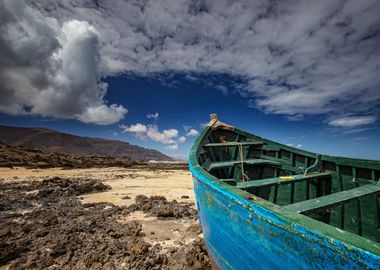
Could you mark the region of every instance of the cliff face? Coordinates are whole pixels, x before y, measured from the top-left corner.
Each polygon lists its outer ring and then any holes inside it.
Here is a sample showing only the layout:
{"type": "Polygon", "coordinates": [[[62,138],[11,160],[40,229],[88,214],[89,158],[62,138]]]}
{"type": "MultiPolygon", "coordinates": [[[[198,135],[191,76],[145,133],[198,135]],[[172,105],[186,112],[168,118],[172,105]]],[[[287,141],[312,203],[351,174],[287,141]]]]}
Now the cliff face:
{"type": "Polygon", "coordinates": [[[120,141],[107,139],[97,138],[83,137],[59,132],[54,130],[42,128],[25,128],[6,126],[0,126],[0,141],[6,144],[14,146],[21,146],[30,149],[37,149],[46,152],[51,152],[64,154],[97,156],[120,157],[126,156],[133,160],[171,160],[173,159],[156,150],[148,149],[120,141]]]}

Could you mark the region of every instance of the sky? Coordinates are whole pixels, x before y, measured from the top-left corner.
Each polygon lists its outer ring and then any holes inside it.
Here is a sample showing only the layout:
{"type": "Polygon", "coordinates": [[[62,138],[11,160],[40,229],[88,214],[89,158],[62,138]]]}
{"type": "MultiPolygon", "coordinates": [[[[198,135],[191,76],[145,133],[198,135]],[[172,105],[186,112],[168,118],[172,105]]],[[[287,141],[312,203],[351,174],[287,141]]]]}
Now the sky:
{"type": "Polygon", "coordinates": [[[5,125],[52,128],[64,132],[85,136],[112,138],[155,149],[171,156],[186,157],[192,143],[208,119],[210,113],[217,113],[222,121],[261,136],[299,148],[326,154],[375,159],[380,159],[380,15],[380,2],[376,0],[282,1],[212,1],[178,0],[132,1],[110,0],[106,1],[74,0],[67,1],[27,0],[0,0],[0,124],[5,125]]]}

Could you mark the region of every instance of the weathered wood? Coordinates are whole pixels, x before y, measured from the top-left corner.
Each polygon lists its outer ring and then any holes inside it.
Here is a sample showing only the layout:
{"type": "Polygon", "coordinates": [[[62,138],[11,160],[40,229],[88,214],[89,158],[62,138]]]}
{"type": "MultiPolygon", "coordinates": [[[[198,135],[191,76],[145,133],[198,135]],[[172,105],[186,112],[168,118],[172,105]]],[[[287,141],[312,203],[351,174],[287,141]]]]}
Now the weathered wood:
{"type": "Polygon", "coordinates": [[[356,166],[354,167],[358,168],[375,169],[380,170],[380,161],[372,160],[368,160],[349,158],[339,157],[323,155],[322,161],[329,161],[337,164],[338,165],[347,166],[351,167],[352,166],[356,166]]]}
{"type": "MultiPolygon", "coordinates": [[[[336,170],[337,178],[339,186],[339,190],[340,192],[344,190],[343,182],[342,177],[340,170],[340,166],[338,165],[336,165],[336,170]]],[[[345,207],[346,206],[342,205],[340,207],[340,228],[343,229],[344,229],[345,210],[345,207]]]]}
{"type": "Polygon", "coordinates": [[[237,182],[235,179],[220,179],[220,181],[231,185],[236,186],[237,182]]]}
{"type": "Polygon", "coordinates": [[[307,212],[313,210],[324,208],[332,207],[332,206],[344,204],[354,200],[357,200],[363,197],[378,193],[380,193],[380,184],[376,183],[372,183],[374,184],[369,184],[356,188],[320,197],[305,201],[300,202],[290,205],[283,206],[282,209],[289,211],[293,211],[299,213],[307,212]]]}
{"type": "MultiPolygon", "coordinates": [[[[204,168],[209,171],[220,168],[229,167],[235,166],[241,164],[241,161],[237,160],[239,161],[227,161],[215,162],[208,164],[210,165],[204,168]]],[[[263,159],[248,159],[243,161],[244,165],[266,165],[277,166],[281,166],[281,163],[279,162],[263,159]]]]}
{"type": "Polygon", "coordinates": [[[304,175],[303,174],[297,175],[285,176],[273,178],[263,179],[244,182],[237,183],[237,187],[241,189],[245,189],[255,187],[260,187],[277,185],[281,185],[292,184],[298,182],[306,181],[312,179],[319,179],[329,177],[331,177],[331,173],[312,173],[314,174],[304,175]]]}
{"type": "Polygon", "coordinates": [[[263,145],[263,142],[250,142],[246,141],[244,142],[235,142],[217,143],[209,143],[202,146],[207,147],[233,147],[241,145],[244,146],[259,146],[263,145]]]}
{"type": "Polygon", "coordinates": [[[262,150],[271,151],[280,151],[280,148],[276,146],[270,145],[263,145],[262,150]]]}
{"type": "Polygon", "coordinates": [[[316,160],[317,154],[277,143],[234,128],[225,128],[221,125],[207,127],[197,139],[190,153],[189,165],[194,177],[195,190],[201,223],[204,230],[205,242],[219,269],[250,269],[254,268],[273,269],[295,268],[304,269],[322,268],[327,269],[377,269],[380,263],[380,194],[372,182],[380,180],[380,162],[323,155],[319,166],[311,166],[316,160]],[[244,169],[246,175],[252,179],[268,180],[274,178],[279,178],[283,175],[303,175],[309,166],[308,171],[312,175],[323,172],[328,175],[318,178],[306,178],[300,182],[285,179],[268,186],[248,188],[239,188],[234,184],[245,185],[235,180],[241,179],[240,172],[244,169]],[[307,214],[300,214],[295,210],[291,211],[286,209],[299,205],[309,206],[307,214]],[[206,145],[212,143],[219,143],[220,136],[224,136],[228,142],[245,142],[242,152],[239,143],[206,145]],[[260,166],[249,166],[244,160],[244,166],[240,166],[240,151],[246,160],[265,161],[252,163],[260,166]],[[249,147],[250,142],[263,142],[263,145],[249,147]],[[287,246],[287,252],[285,257],[279,246],[287,246]],[[275,162],[276,165],[265,165],[269,161],[275,162]],[[378,195],[367,196],[375,191],[378,195]],[[219,151],[228,154],[219,156],[219,151]],[[200,159],[199,154],[206,155],[200,159]],[[287,255],[294,257],[288,260],[287,255]],[[311,245],[314,252],[309,251],[311,245]],[[213,140],[207,140],[210,135],[213,140]],[[357,168],[354,174],[352,168],[357,168]]]}

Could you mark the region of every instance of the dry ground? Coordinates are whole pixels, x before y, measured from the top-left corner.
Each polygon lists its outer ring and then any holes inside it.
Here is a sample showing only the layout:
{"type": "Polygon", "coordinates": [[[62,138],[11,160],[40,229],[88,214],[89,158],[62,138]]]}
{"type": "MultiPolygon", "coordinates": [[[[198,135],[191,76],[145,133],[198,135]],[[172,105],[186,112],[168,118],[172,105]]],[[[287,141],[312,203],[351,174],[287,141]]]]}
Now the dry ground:
{"type": "MultiPolygon", "coordinates": [[[[184,170],[113,168],[65,169],[56,168],[46,169],[0,168],[0,183],[5,185],[9,183],[13,184],[45,180],[55,176],[64,179],[91,179],[100,180],[103,184],[108,185],[111,189],[100,193],[82,194],[77,197],[83,205],[91,205],[101,203],[110,203],[111,206],[105,206],[105,210],[114,205],[123,209],[135,209],[133,210],[117,210],[117,223],[128,224],[132,221],[137,221],[143,226],[138,235],[138,240],[148,243],[151,247],[148,252],[154,252],[155,247],[160,246],[159,254],[163,254],[168,257],[167,261],[160,260],[161,266],[166,269],[209,269],[208,259],[203,256],[203,248],[193,248],[189,251],[184,248],[199,242],[202,237],[196,218],[170,218],[150,214],[145,210],[151,201],[143,202],[147,204],[136,207],[135,198],[139,195],[144,195],[148,197],[154,196],[158,197],[158,201],[152,201],[154,203],[160,203],[160,196],[164,196],[171,205],[181,207],[183,203],[195,209],[195,200],[193,190],[193,184],[190,171],[184,170]],[[193,256],[195,260],[191,261],[189,257],[193,256]]],[[[138,269],[138,266],[131,267],[124,263],[119,265],[114,260],[115,268],[109,269],[138,269]]],[[[0,269],[7,269],[11,263],[0,267],[0,269]]],[[[148,268],[152,270],[161,268],[148,268]]]]}
{"type": "Polygon", "coordinates": [[[83,202],[109,202],[118,205],[125,205],[132,204],[136,196],[142,194],[148,196],[157,195],[164,196],[169,200],[174,200],[195,203],[191,173],[187,170],[143,169],[117,168],[112,167],[108,168],[70,169],[51,168],[49,169],[28,169],[17,167],[13,169],[5,168],[0,168],[0,179],[6,182],[11,181],[40,181],[48,177],[57,177],[80,178],[84,177],[89,178],[100,179],[103,183],[111,186],[112,190],[106,192],[86,195],[83,196],[83,202]],[[127,195],[131,199],[122,199],[127,195]],[[184,200],[183,196],[189,196],[184,200]]]}

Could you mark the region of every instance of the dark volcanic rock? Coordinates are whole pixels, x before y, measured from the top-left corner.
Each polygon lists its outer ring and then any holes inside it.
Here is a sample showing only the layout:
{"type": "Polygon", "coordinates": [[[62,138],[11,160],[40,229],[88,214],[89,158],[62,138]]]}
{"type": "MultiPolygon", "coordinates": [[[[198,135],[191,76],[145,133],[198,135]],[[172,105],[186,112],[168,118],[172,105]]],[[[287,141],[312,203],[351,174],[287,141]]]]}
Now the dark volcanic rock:
{"type": "Polygon", "coordinates": [[[167,201],[165,197],[161,196],[154,196],[148,197],[144,195],[138,195],[135,199],[135,203],[128,207],[129,211],[135,211],[140,210],[149,215],[164,219],[197,219],[197,211],[194,207],[194,204],[192,203],[172,201],[167,201]]]}
{"type": "Polygon", "coordinates": [[[79,195],[106,191],[111,189],[110,186],[105,185],[99,181],[91,179],[81,179],[77,181],[65,178],[53,177],[54,178],[47,179],[42,181],[41,186],[37,194],[38,197],[55,196],[53,197],[70,196],[79,196],[79,195]]]}
{"type": "Polygon", "coordinates": [[[0,192],[5,195],[0,198],[1,203],[6,204],[7,211],[1,211],[0,228],[12,228],[1,230],[0,265],[10,263],[13,269],[42,269],[54,265],[56,269],[102,269],[105,264],[113,260],[127,264],[131,253],[128,243],[132,243],[143,227],[136,221],[130,221],[125,224],[116,221],[122,214],[123,209],[108,203],[86,204],[81,204],[75,196],[82,194],[108,190],[110,187],[103,184],[99,181],[90,179],[68,179],[56,177],[39,182],[4,184],[0,184],[0,192]],[[10,217],[15,211],[21,214],[15,219],[10,217]],[[31,189],[37,192],[27,192],[31,189]]]}
{"type": "MultiPolygon", "coordinates": [[[[76,196],[88,193],[105,191],[111,188],[97,180],[89,179],[72,179],[55,177],[39,181],[5,183],[0,181],[0,266],[9,265],[11,269],[156,269],[211,269],[201,238],[190,245],[172,248],[169,253],[158,244],[152,245],[145,242],[141,236],[142,226],[140,222],[131,220],[123,223],[119,221],[125,219],[131,211],[140,210],[144,208],[147,213],[165,218],[196,219],[196,211],[188,204],[181,204],[174,201],[168,202],[164,197],[158,196],[137,196],[136,203],[131,207],[119,207],[109,203],[92,203],[82,204],[76,196]]],[[[191,228],[188,233],[196,232],[199,228],[191,228]]]]}

